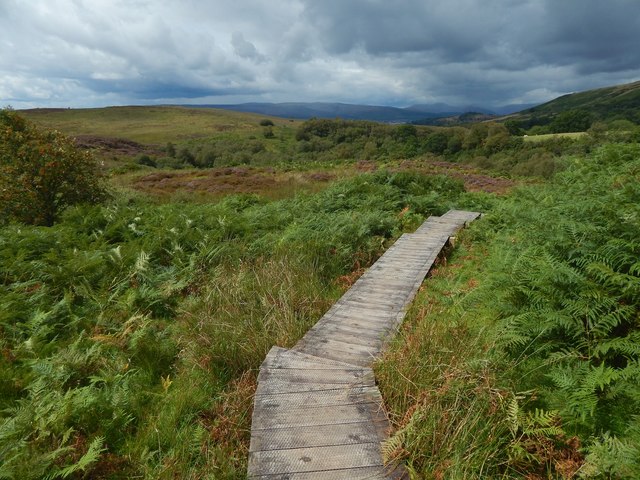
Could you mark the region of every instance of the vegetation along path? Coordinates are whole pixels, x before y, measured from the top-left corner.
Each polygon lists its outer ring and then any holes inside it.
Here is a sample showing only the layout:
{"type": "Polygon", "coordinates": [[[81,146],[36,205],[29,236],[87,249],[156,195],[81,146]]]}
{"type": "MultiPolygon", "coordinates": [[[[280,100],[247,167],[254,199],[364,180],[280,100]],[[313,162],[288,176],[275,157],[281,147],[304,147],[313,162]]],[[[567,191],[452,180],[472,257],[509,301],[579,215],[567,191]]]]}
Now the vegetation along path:
{"type": "Polygon", "coordinates": [[[273,347],[261,365],[253,413],[248,473],[250,478],[303,480],[310,479],[379,479],[400,477],[402,472],[384,470],[380,448],[381,442],[387,437],[388,423],[370,365],[403,319],[406,309],[437,257],[452,235],[467,222],[479,217],[478,212],[450,211],[441,217],[430,217],[414,234],[404,234],[350,289],[291,350],[273,347]]]}

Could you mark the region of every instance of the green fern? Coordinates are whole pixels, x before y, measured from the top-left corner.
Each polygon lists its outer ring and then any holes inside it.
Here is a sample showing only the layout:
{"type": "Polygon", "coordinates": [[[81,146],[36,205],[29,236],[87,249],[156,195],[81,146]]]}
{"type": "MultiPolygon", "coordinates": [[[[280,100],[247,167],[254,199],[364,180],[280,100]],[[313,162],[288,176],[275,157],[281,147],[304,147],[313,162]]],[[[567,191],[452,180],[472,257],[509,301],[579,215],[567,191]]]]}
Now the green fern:
{"type": "Polygon", "coordinates": [[[45,477],[48,480],[53,480],[57,478],[67,478],[78,472],[87,472],[90,467],[98,461],[102,453],[107,449],[103,447],[105,438],[98,436],[91,441],[87,450],[81,458],[75,463],[50,474],[45,477]]]}

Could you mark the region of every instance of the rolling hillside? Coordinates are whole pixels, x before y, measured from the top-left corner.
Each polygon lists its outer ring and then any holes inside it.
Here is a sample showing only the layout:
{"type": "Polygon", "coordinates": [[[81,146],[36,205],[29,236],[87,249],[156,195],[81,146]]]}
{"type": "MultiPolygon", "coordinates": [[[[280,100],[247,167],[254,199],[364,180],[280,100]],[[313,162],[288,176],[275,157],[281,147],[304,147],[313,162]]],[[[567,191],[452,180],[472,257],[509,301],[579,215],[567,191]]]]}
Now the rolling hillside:
{"type": "Polygon", "coordinates": [[[530,126],[547,124],[556,116],[564,112],[579,110],[587,111],[593,116],[594,120],[608,121],[620,118],[629,120],[640,124],[640,81],[631,83],[602,88],[564,95],[546,103],[501,118],[500,120],[513,120],[530,126]]]}
{"type": "MultiPolygon", "coordinates": [[[[24,110],[20,113],[41,127],[59,130],[68,135],[77,136],[90,135],[94,136],[123,138],[145,144],[163,144],[168,141],[177,142],[191,139],[215,136],[231,132],[235,134],[252,135],[261,133],[260,121],[266,120],[264,116],[252,113],[244,113],[215,109],[186,108],[175,106],[124,106],[116,107],[77,109],[38,109],[24,110]]],[[[274,125],[293,125],[292,122],[273,118],[274,125]]]]}

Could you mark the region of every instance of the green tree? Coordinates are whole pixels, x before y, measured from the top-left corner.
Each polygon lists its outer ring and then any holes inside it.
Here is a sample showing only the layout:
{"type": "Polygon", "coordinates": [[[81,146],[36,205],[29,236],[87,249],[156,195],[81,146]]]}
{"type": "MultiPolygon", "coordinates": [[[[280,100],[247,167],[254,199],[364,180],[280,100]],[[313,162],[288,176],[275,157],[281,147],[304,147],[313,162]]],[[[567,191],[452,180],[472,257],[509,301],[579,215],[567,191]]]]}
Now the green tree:
{"type": "Polygon", "coordinates": [[[437,155],[441,155],[447,150],[448,146],[449,138],[445,133],[441,132],[437,132],[428,136],[424,142],[424,148],[428,151],[432,153],[437,155]]]}
{"type": "Polygon", "coordinates": [[[480,148],[483,144],[488,135],[488,128],[486,124],[482,123],[477,123],[472,125],[467,134],[464,140],[463,145],[464,150],[472,150],[476,148],[480,148]]]}
{"type": "Polygon", "coordinates": [[[103,200],[106,195],[99,166],[90,154],[77,148],[73,140],[56,131],[42,131],[10,109],[0,110],[0,223],[14,220],[30,224],[50,226],[54,223],[62,210],[68,206],[81,203],[95,203],[103,200]]]}
{"type": "Polygon", "coordinates": [[[520,136],[524,134],[524,131],[521,124],[518,121],[511,119],[504,122],[504,125],[507,129],[510,135],[515,135],[520,136]]]}
{"type": "Polygon", "coordinates": [[[410,124],[404,124],[396,127],[395,131],[393,135],[396,140],[401,141],[407,141],[411,139],[415,139],[417,136],[417,130],[415,126],[410,124]]]}
{"type": "Polygon", "coordinates": [[[484,149],[489,153],[495,153],[505,148],[509,144],[510,136],[508,129],[505,125],[495,123],[489,124],[487,137],[484,141],[484,149]]]}
{"type": "Polygon", "coordinates": [[[588,111],[579,109],[575,109],[559,113],[550,125],[551,133],[579,132],[588,130],[593,121],[593,115],[588,111]]]}

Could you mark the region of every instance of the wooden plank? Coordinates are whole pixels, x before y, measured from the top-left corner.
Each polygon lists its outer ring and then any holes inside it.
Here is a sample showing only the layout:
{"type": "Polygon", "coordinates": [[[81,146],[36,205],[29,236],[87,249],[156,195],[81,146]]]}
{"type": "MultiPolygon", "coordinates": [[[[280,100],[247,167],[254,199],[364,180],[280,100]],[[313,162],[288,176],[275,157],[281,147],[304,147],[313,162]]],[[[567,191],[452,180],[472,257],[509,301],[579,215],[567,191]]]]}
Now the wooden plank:
{"type": "Polygon", "coordinates": [[[330,346],[326,345],[319,346],[315,345],[296,345],[295,349],[303,352],[326,357],[326,358],[333,359],[364,367],[369,365],[376,359],[371,353],[354,353],[340,349],[331,348],[330,346]]]}
{"type": "Polygon", "coordinates": [[[404,282],[393,279],[383,278],[379,278],[373,279],[368,276],[366,277],[362,276],[359,280],[358,283],[365,285],[373,284],[380,288],[384,288],[393,289],[398,287],[406,290],[407,286],[414,282],[404,281],[404,282]]]}
{"type": "Polygon", "coordinates": [[[398,281],[411,282],[418,276],[424,264],[417,264],[411,269],[392,267],[383,267],[385,266],[374,267],[365,278],[374,278],[378,281],[394,279],[398,281]]]}
{"type": "MultiPolygon", "coordinates": [[[[351,384],[323,383],[318,382],[314,383],[297,383],[285,380],[279,381],[275,381],[261,382],[256,389],[256,395],[274,394],[281,393],[298,393],[331,390],[335,389],[340,385],[347,387],[372,386],[370,382],[356,381],[351,384]]],[[[350,362],[359,362],[361,366],[367,365],[363,360],[362,355],[358,356],[343,353],[342,351],[340,355],[333,355],[336,358],[349,358],[350,362]]],[[[327,357],[332,358],[332,354],[327,357]]]]}
{"type": "Polygon", "coordinates": [[[366,308],[371,307],[378,311],[388,311],[392,312],[396,311],[404,306],[404,301],[397,301],[385,300],[381,295],[371,295],[367,296],[361,295],[355,295],[348,298],[345,303],[350,306],[359,307],[361,306],[366,308]]]}
{"type": "Polygon", "coordinates": [[[329,327],[315,330],[313,335],[310,335],[306,341],[306,345],[321,344],[325,344],[330,341],[338,341],[348,343],[353,345],[366,347],[372,351],[379,351],[384,342],[384,338],[380,336],[364,336],[347,329],[331,328],[331,324],[327,326],[329,327]]]}
{"type": "Polygon", "coordinates": [[[315,338],[321,338],[322,336],[333,335],[333,332],[355,335],[362,335],[369,341],[375,342],[377,340],[381,340],[394,333],[393,325],[389,324],[393,319],[383,325],[385,326],[373,324],[365,321],[355,320],[351,318],[344,319],[335,319],[332,321],[328,321],[314,328],[313,335],[309,335],[315,338]]]}
{"type": "Polygon", "coordinates": [[[328,348],[336,351],[340,351],[348,354],[365,358],[372,358],[379,352],[379,348],[343,341],[336,339],[323,338],[319,339],[313,337],[308,340],[303,339],[304,351],[310,350],[317,350],[322,351],[328,348]]]}
{"type": "Polygon", "coordinates": [[[273,474],[311,472],[317,472],[349,468],[356,468],[382,466],[380,447],[378,442],[356,444],[292,449],[259,451],[253,452],[249,459],[249,471],[264,474],[273,474]]]}
{"type": "Polygon", "coordinates": [[[407,299],[407,294],[404,290],[402,293],[384,291],[384,289],[376,289],[371,286],[363,284],[351,289],[342,297],[345,298],[345,303],[354,298],[360,298],[375,297],[384,299],[391,302],[400,302],[404,303],[407,299]]]}
{"type": "Polygon", "coordinates": [[[316,329],[316,326],[312,329],[317,336],[321,331],[323,335],[334,335],[339,336],[342,334],[361,336],[365,339],[373,344],[379,341],[383,341],[389,334],[393,333],[393,330],[389,328],[372,330],[366,328],[366,325],[361,324],[357,326],[341,322],[326,322],[316,329]]]}
{"type": "Polygon", "coordinates": [[[255,408],[264,410],[267,415],[269,410],[276,408],[299,408],[303,406],[311,407],[345,405],[360,403],[375,403],[382,404],[382,398],[378,389],[374,386],[350,386],[347,388],[338,385],[335,388],[328,390],[287,393],[280,392],[269,394],[257,394],[255,398],[255,408]]]}
{"type": "Polygon", "coordinates": [[[290,473],[270,475],[250,476],[252,480],[386,480],[393,477],[388,476],[387,470],[380,466],[376,467],[371,467],[348,469],[339,469],[319,472],[295,473],[290,473]]]}
{"type": "Polygon", "coordinates": [[[362,422],[352,423],[321,425],[317,425],[312,428],[305,426],[292,426],[285,428],[254,430],[252,434],[250,452],[299,448],[379,442],[385,438],[386,429],[384,425],[375,424],[367,420],[362,422]]]}
{"type": "MultiPolygon", "coordinates": [[[[363,369],[364,365],[360,362],[351,367],[355,369],[348,373],[337,370],[313,370],[291,369],[261,369],[258,376],[258,386],[256,390],[256,395],[302,392],[308,392],[320,390],[330,390],[338,388],[373,386],[375,383],[372,371],[367,367],[363,369]]],[[[359,352],[349,352],[342,358],[348,358],[351,364],[355,359],[362,359],[362,354],[367,352],[363,350],[359,352]]],[[[306,348],[304,352],[313,350],[318,343],[309,346],[314,348],[306,348]]]]}
{"type": "Polygon", "coordinates": [[[390,289],[379,286],[375,283],[371,282],[362,282],[358,281],[344,296],[348,298],[354,295],[365,295],[367,294],[384,295],[390,298],[397,299],[403,299],[407,298],[407,292],[403,289],[390,289]]]}
{"type": "MultiPolygon", "coordinates": [[[[344,329],[353,331],[353,333],[358,332],[365,332],[366,337],[383,338],[393,331],[393,325],[390,323],[396,320],[392,319],[381,323],[372,321],[365,319],[354,318],[353,316],[335,316],[313,326],[313,336],[319,331],[338,329],[344,329]]],[[[309,335],[312,334],[310,329],[309,335]]]]}
{"type": "Polygon", "coordinates": [[[401,295],[386,295],[380,292],[370,293],[363,288],[355,288],[351,294],[345,296],[345,303],[350,303],[354,301],[365,302],[375,305],[387,306],[395,308],[405,300],[407,296],[401,295]]]}
{"type": "Polygon", "coordinates": [[[313,407],[287,408],[281,408],[269,409],[268,415],[259,415],[253,419],[252,427],[256,430],[273,429],[285,429],[291,427],[312,427],[322,425],[333,425],[368,422],[386,422],[387,420],[383,413],[379,410],[380,406],[376,404],[359,403],[346,405],[313,407]]]}
{"type": "MultiPolygon", "coordinates": [[[[394,310],[387,311],[370,306],[355,304],[356,303],[345,302],[338,311],[344,315],[356,314],[365,315],[373,320],[383,320],[388,318],[393,317],[394,310]]],[[[409,287],[413,284],[409,284],[407,286],[409,287]]]]}
{"type": "Polygon", "coordinates": [[[457,210],[451,210],[441,217],[446,220],[452,219],[458,222],[461,226],[476,219],[482,215],[478,212],[465,211],[457,210]]]}
{"type": "Polygon", "coordinates": [[[353,369],[353,365],[310,355],[299,352],[278,347],[273,347],[263,362],[261,368],[292,368],[321,369],[323,370],[330,369],[338,370],[353,369]]]}
{"type": "Polygon", "coordinates": [[[293,382],[301,384],[315,383],[343,385],[350,385],[355,383],[374,384],[373,374],[371,370],[367,368],[352,367],[348,370],[292,368],[261,368],[258,377],[258,382],[293,382]]]}

